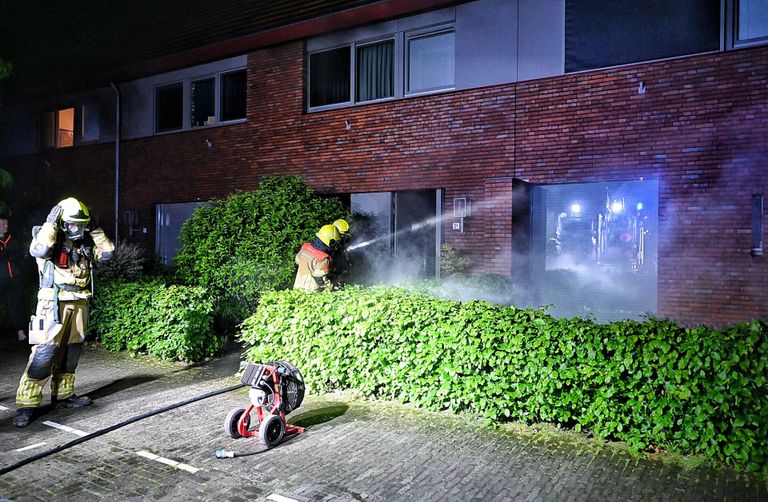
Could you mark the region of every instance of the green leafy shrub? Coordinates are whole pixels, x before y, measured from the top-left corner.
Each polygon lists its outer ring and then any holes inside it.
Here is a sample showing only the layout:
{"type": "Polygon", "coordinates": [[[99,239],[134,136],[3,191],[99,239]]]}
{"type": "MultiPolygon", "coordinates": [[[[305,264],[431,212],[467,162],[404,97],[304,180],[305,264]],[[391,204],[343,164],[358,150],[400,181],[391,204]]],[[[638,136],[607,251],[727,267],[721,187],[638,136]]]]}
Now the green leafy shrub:
{"type": "Polygon", "coordinates": [[[466,274],[470,267],[471,263],[470,259],[460,250],[451,244],[449,243],[442,243],[440,250],[440,269],[442,277],[458,276],[466,274]]]}
{"type": "Polygon", "coordinates": [[[337,198],[324,198],[315,193],[298,176],[270,176],[263,179],[257,191],[236,193],[224,200],[215,201],[209,206],[199,208],[183,226],[180,237],[181,246],[175,260],[178,277],[183,283],[208,287],[217,299],[216,310],[225,330],[235,326],[252,312],[262,291],[289,287],[293,281],[295,272],[294,257],[302,245],[313,238],[319,227],[346,215],[341,203],[337,198]]]}
{"type": "Polygon", "coordinates": [[[368,396],[394,398],[435,410],[467,411],[491,420],[519,420],[557,423],[579,430],[590,430],[598,437],[624,440],[636,452],[658,446],[683,453],[700,454],[752,469],[768,467],[768,322],[756,321],[722,329],[683,328],[665,320],[626,321],[600,325],[585,319],[554,319],[542,311],[500,306],[478,301],[459,303],[399,289],[351,288],[328,294],[307,294],[296,290],[263,294],[258,310],[242,324],[241,339],[252,346],[246,352],[252,361],[287,359],[300,368],[310,388],[320,391],[342,388],[357,389],[368,396]]]}
{"type": "Polygon", "coordinates": [[[130,280],[134,280],[140,277],[143,273],[143,269],[145,261],[143,249],[136,244],[124,243],[116,246],[113,257],[108,261],[100,262],[96,262],[94,268],[97,281],[117,279],[130,280]]]}
{"type": "Polygon", "coordinates": [[[213,302],[204,288],[194,286],[168,285],[160,277],[136,281],[114,281],[101,284],[95,297],[89,323],[89,332],[94,335],[106,349],[114,351],[126,350],[137,353],[141,352],[163,360],[197,362],[215,354],[223,348],[224,342],[213,332],[213,302]]]}

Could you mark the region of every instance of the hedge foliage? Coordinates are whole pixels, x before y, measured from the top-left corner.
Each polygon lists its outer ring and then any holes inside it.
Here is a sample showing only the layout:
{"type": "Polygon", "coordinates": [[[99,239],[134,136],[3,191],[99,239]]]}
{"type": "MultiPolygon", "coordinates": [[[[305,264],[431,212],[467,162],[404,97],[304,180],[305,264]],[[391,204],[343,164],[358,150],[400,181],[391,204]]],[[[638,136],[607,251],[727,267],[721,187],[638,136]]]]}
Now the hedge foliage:
{"type": "Polygon", "coordinates": [[[294,278],[295,270],[294,257],[304,243],[312,240],[320,226],[330,223],[346,214],[339,199],[322,197],[310,189],[298,176],[268,176],[261,181],[257,191],[236,193],[223,200],[215,200],[209,206],[198,208],[182,227],[180,238],[181,245],[175,260],[178,278],[184,283],[209,288],[217,299],[216,310],[225,330],[235,326],[252,313],[262,291],[290,287],[294,278]]]}
{"type": "Polygon", "coordinates": [[[89,332],[94,335],[106,349],[114,351],[126,350],[137,353],[146,353],[159,359],[173,361],[197,362],[215,354],[223,348],[225,342],[214,334],[213,327],[213,302],[204,288],[195,286],[167,285],[162,278],[155,277],[137,281],[114,281],[101,283],[95,296],[89,322],[89,332]]]}
{"type": "Polygon", "coordinates": [[[309,386],[318,391],[342,388],[356,389],[371,397],[394,398],[434,410],[467,411],[494,421],[511,419],[532,422],[552,422],[594,433],[597,437],[623,440],[636,452],[657,446],[687,454],[700,454],[754,470],[768,466],[768,386],[765,378],[768,361],[768,322],[756,321],[719,330],[680,327],[667,321],[653,319],[600,324],[580,319],[555,319],[541,311],[505,307],[477,301],[461,303],[398,289],[349,288],[334,293],[310,294],[294,291],[264,293],[257,312],[242,324],[241,338],[250,345],[247,358],[254,361],[288,359],[301,370],[309,386]]]}

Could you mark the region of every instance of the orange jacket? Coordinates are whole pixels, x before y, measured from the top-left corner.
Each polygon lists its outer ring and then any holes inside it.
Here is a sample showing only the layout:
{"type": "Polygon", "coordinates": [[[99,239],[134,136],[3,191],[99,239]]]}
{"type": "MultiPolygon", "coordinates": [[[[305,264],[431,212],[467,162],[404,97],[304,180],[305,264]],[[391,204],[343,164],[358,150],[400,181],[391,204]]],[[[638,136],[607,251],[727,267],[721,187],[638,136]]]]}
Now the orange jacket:
{"type": "Polygon", "coordinates": [[[322,290],[332,290],[333,284],[329,278],[331,267],[331,258],[328,254],[317,249],[309,243],[305,243],[295,257],[295,261],[298,267],[293,289],[299,289],[311,292],[316,292],[322,290]]]}

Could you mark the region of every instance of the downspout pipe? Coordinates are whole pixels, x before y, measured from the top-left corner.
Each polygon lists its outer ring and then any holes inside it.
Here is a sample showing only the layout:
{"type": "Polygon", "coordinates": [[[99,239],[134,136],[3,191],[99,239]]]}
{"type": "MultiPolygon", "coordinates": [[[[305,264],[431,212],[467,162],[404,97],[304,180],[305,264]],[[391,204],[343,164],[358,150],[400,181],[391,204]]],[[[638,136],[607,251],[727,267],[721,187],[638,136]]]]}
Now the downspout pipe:
{"type": "Polygon", "coordinates": [[[115,176],[114,215],[114,243],[119,246],[119,197],[120,191],[119,187],[120,177],[120,160],[121,116],[121,95],[120,91],[113,81],[109,84],[115,92],[116,98],[115,111],[116,120],[115,129],[115,176]]]}

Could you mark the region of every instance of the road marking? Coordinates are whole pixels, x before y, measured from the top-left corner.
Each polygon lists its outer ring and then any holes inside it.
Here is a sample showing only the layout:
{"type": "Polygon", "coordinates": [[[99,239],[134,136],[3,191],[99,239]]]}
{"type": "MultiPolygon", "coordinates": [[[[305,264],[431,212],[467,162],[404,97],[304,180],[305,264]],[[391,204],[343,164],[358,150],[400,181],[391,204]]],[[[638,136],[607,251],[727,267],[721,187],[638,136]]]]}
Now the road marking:
{"type": "Polygon", "coordinates": [[[46,442],[43,442],[24,447],[15,450],[13,451],[20,452],[36,448],[42,446],[46,444],[46,442]]]}
{"type": "Polygon", "coordinates": [[[9,410],[10,408],[0,405],[0,410],[9,410]]]}
{"type": "Polygon", "coordinates": [[[135,453],[142,457],[162,463],[191,473],[196,473],[201,469],[163,457],[154,454],[145,450],[142,450],[135,453]]]}
{"type": "Polygon", "coordinates": [[[273,493],[267,497],[268,500],[272,500],[276,502],[298,502],[297,500],[273,493]]]}
{"type": "Polygon", "coordinates": [[[69,432],[78,436],[83,437],[88,435],[88,433],[79,430],[63,425],[50,421],[46,421],[42,424],[64,431],[69,432]]]}

